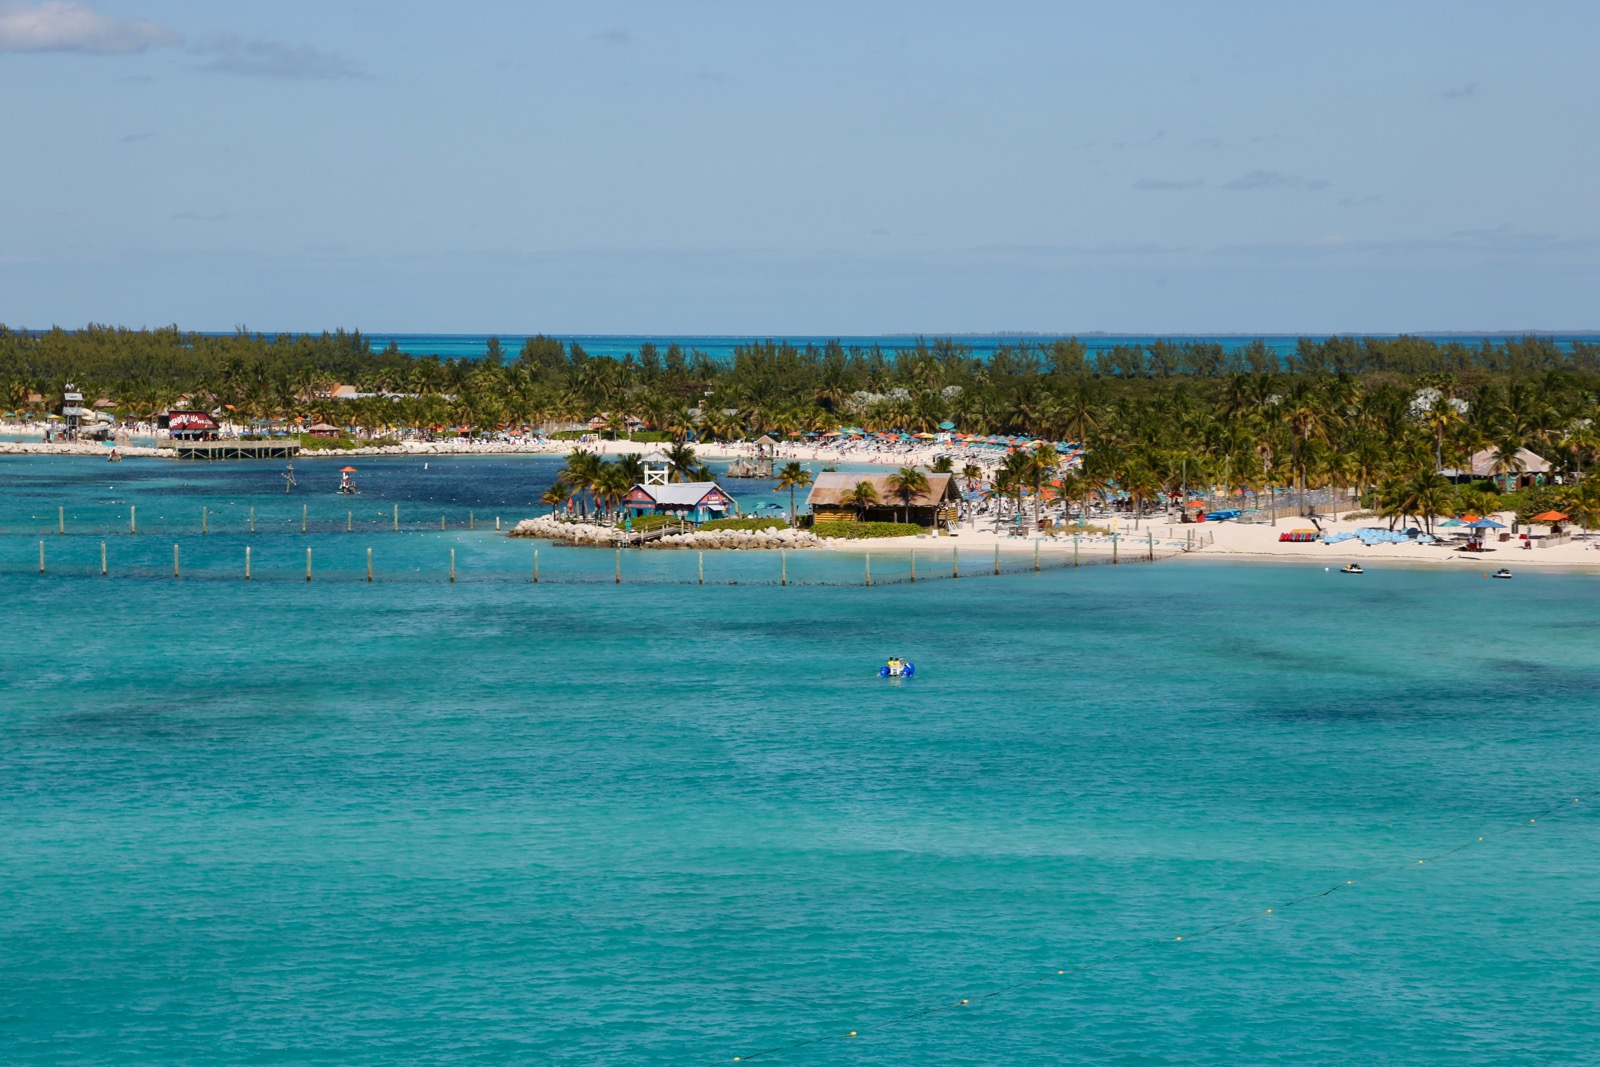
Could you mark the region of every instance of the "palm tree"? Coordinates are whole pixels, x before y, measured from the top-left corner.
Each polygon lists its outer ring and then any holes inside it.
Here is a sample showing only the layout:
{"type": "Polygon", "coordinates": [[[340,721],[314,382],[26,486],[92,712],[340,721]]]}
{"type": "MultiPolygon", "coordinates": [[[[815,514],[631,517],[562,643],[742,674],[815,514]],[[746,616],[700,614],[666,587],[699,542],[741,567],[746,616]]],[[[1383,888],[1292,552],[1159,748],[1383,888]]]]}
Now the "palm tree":
{"type": "Polygon", "coordinates": [[[1045,444],[1028,453],[1028,461],[1027,468],[1034,488],[1034,526],[1038,529],[1041,515],[1043,483],[1058,471],[1061,460],[1060,454],[1053,445],[1045,444]]]}
{"type": "Polygon", "coordinates": [[[872,482],[867,480],[862,480],[857,482],[855,486],[844,494],[842,502],[856,510],[858,519],[863,518],[867,509],[879,502],[879,496],[872,482]]]}
{"type": "Polygon", "coordinates": [[[909,505],[917,495],[929,492],[929,481],[925,473],[913,466],[906,466],[889,476],[887,484],[891,492],[900,500],[902,507],[902,521],[909,522],[909,505]]]}
{"type": "Polygon", "coordinates": [[[585,518],[588,513],[587,502],[582,495],[587,492],[592,494],[601,471],[605,464],[602,458],[596,453],[583,449],[577,449],[568,455],[564,468],[558,473],[557,478],[567,483],[579,495],[580,507],[585,518]]]}
{"type": "Polygon", "coordinates": [[[617,463],[606,463],[601,465],[592,487],[597,501],[603,504],[608,515],[613,515],[620,507],[621,503],[635,483],[627,477],[627,472],[617,463]]]}
{"type": "Polygon", "coordinates": [[[778,470],[777,489],[788,489],[791,497],[790,518],[791,527],[796,524],[796,513],[795,492],[797,488],[812,485],[813,475],[797,461],[791,461],[778,470]]]}
{"type": "Polygon", "coordinates": [[[573,490],[563,481],[558,479],[542,494],[540,499],[541,503],[551,507],[555,511],[570,500],[573,490]]]}

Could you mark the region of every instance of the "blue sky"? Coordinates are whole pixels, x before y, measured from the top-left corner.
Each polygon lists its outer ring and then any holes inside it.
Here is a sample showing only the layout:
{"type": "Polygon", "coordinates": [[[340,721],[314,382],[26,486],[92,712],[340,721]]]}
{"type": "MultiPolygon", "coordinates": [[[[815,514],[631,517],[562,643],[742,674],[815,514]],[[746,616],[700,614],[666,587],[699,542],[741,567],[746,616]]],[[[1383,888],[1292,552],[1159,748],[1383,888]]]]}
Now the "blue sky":
{"type": "Polygon", "coordinates": [[[838,334],[960,331],[1295,332],[1600,328],[1600,97],[1591,84],[1600,5],[1589,3],[875,3],[591,3],[98,0],[0,3],[0,102],[8,160],[0,172],[0,322],[33,327],[86,323],[390,331],[838,334]]]}

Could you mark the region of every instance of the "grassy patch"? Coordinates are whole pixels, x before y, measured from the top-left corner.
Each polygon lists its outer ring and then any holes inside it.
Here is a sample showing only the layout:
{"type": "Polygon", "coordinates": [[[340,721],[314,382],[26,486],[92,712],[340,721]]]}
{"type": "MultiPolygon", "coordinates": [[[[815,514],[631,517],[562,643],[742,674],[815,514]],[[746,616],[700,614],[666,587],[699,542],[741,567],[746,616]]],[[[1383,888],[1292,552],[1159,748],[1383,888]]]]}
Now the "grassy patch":
{"type": "Polygon", "coordinates": [[[636,532],[649,531],[661,527],[683,525],[682,521],[672,516],[666,515],[644,515],[631,518],[632,530],[636,532]]]}
{"type": "Polygon", "coordinates": [[[886,522],[824,522],[813,525],[813,531],[818,537],[846,539],[868,539],[913,536],[929,532],[926,528],[915,524],[886,522]]]}
{"type": "Polygon", "coordinates": [[[696,528],[699,530],[714,531],[739,530],[757,532],[785,529],[788,525],[787,521],[771,518],[726,518],[707,521],[696,528]]]}

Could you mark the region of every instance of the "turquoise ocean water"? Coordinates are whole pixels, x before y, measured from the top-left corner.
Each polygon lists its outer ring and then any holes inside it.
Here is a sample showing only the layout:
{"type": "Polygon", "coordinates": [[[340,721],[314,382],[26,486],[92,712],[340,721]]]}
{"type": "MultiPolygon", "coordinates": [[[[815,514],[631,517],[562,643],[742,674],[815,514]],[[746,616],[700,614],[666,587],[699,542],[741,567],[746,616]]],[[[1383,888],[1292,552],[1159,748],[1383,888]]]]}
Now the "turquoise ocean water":
{"type": "Polygon", "coordinates": [[[1470,574],[1375,568],[1358,580],[1306,567],[1168,562],[906,583],[856,586],[859,557],[790,561],[818,584],[775,587],[770,554],[709,554],[704,588],[687,553],[628,553],[616,587],[611,553],[541,547],[546,582],[528,580],[532,543],[496,537],[487,523],[524,514],[554,468],[544,459],[357,460],[362,497],[334,496],[335,461],[297,462],[298,495],[283,495],[276,464],[193,465],[25,457],[0,459],[0,882],[0,1059],[9,1064],[712,1064],[779,1048],[753,1062],[789,1064],[1578,1064],[1600,1059],[1594,978],[1600,959],[1600,821],[1576,797],[1600,781],[1600,577],[1527,573],[1501,583],[1470,574]],[[914,659],[919,676],[900,686],[874,676],[888,653],[914,659]],[[249,585],[237,573],[248,543],[261,569],[249,585]],[[364,548],[374,548],[379,581],[362,581],[364,548]],[[132,504],[141,533],[121,532],[132,504]]]}
{"type": "MultiPolygon", "coordinates": [[[[716,335],[675,335],[655,337],[620,335],[557,335],[562,341],[579,343],[591,356],[625,357],[649,340],[662,350],[673,343],[720,360],[730,360],[735,347],[769,339],[798,346],[821,346],[836,339],[847,348],[895,350],[912,347],[923,340],[934,341],[935,334],[924,338],[908,334],[833,337],[815,336],[764,337],[716,335]]],[[[1194,340],[1219,342],[1229,351],[1257,339],[1256,335],[1120,335],[1091,333],[1080,335],[964,335],[953,338],[981,357],[991,356],[999,345],[1024,341],[1037,345],[1070,336],[1078,336],[1092,355],[1119,345],[1144,345],[1162,339],[1180,343],[1194,340]]],[[[374,346],[380,349],[392,341],[404,352],[414,355],[434,355],[444,358],[478,358],[484,353],[490,334],[396,334],[382,333],[369,335],[374,346]]],[[[1485,341],[1500,343],[1519,334],[1417,334],[1440,342],[1453,341],[1475,346],[1485,341]]],[[[1301,335],[1260,335],[1271,351],[1283,356],[1294,352],[1301,335]]],[[[1575,340],[1593,343],[1600,340],[1600,333],[1543,334],[1565,349],[1575,340]]],[[[498,336],[507,355],[515,355],[527,335],[503,334],[498,336]]],[[[1309,335],[1315,340],[1325,340],[1327,335],[1309,335]]]]}

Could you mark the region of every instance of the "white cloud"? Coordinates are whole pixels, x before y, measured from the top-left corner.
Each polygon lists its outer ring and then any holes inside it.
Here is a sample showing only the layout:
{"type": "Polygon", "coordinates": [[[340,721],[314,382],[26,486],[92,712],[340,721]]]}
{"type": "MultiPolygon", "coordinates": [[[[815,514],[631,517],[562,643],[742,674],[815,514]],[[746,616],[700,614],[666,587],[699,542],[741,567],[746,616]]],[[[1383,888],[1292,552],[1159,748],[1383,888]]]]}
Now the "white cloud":
{"type": "Polygon", "coordinates": [[[58,51],[108,55],[124,55],[182,43],[182,36],[149,20],[126,21],[101,14],[83,5],[62,0],[51,0],[43,3],[0,3],[0,52],[45,52],[58,51]]]}
{"type": "Polygon", "coordinates": [[[1247,190],[1301,188],[1317,190],[1329,187],[1330,183],[1324,180],[1307,180],[1298,176],[1284,174],[1280,172],[1263,170],[1255,170],[1226,183],[1221,187],[1230,190],[1247,190]]]}
{"type": "Polygon", "coordinates": [[[332,80],[364,78],[368,76],[360,64],[340,54],[321,51],[308,45],[295,46],[275,41],[254,39],[246,40],[236,36],[226,35],[209,38],[191,50],[198,55],[208,57],[201,70],[245,76],[300,80],[332,80]]]}

